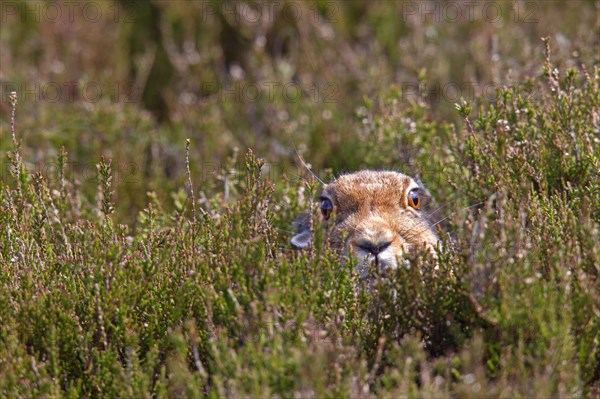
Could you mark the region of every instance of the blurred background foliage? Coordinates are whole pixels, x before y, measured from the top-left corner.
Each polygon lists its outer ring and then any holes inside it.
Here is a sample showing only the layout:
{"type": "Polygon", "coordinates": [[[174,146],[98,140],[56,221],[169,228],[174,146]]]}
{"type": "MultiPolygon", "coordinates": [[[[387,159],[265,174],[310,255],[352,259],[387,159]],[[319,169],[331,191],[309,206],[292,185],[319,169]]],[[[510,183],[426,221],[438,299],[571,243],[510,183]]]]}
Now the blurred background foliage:
{"type": "MultiPolygon", "coordinates": [[[[2,86],[2,152],[10,148],[6,127],[9,114],[8,93],[16,88],[19,95],[19,131],[29,169],[53,173],[49,160],[62,145],[68,151],[74,177],[94,192],[95,166],[101,155],[114,159],[119,214],[127,223],[144,205],[146,191],[157,191],[163,196],[181,186],[186,176],[183,159],[185,138],[190,138],[192,171],[208,195],[223,188],[228,162],[235,149],[253,148],[257,155],[266,158],[272,177],[278,179],[306,174],[298,166],[296,152],[300,152],[323,176],[327,168],[340,172],[366,166],[395,168],[423,177],[443,163],[449,135],[437,125],[428,126],[432,134],[416,136],[412,118],[404,118],[405,136],[393,152],[372,150],[365,127],[367,111],[394,96],[396,114],[413,113],[424,114],[424,119],[460,123],[461,118],[454,108],[461,98],[495,103],[498,88],[523,83],[525,78],[540,76],[543,57],[542,35],[551,37],[558,68],[596,65],[599,60],[598,1],[503,2],[385,1],[280,1],[274,2],[188,1],[104,1],[58,2],[14,1],[3,4],[2,18],[0,82],[2,86]],[[434,166],[429,156],[416,160],[414,152],[439,152],[434,166]]],[[[444,182],[438,180],[430,185],[434,193],[444,189],[444,182]]],[[[536,87],[522,87],[534,96],[536,87]]]]}

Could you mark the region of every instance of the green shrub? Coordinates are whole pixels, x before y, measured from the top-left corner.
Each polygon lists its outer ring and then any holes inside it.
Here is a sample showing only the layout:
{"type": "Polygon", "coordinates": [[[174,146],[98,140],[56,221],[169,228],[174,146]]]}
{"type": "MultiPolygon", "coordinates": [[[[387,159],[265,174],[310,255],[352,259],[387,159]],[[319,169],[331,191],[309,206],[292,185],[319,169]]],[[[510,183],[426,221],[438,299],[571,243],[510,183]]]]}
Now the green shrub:
{"type": "Polygon", "coordinates": [[[140,103],[114,102],[104,96],[93,106],[86,102],[1,104],[0,149],[4,154],[0,190],[0,396],[7,397],[456,397],[596,397],[600,392],[600,123],[600,98],[596,30],[590,28],[594,2],[543,6],[542,24],[441,24],[415,19],[397,20],[402,2],[373,4],[320,2],[310,9],[322,19],[289,24],[279,17],[268,29],[266,49],[248,51],[242,44],[256,39],[257,31],[221,18],[199,24],[195,3],[178,2],[170,9],[140,7],[140,20],[113,33],[114,23],[105,19],[65,46],[67,56],[82,47],[96,49],[79,69],[67,67],[55,77],[42,54],[62,41],[51,35],[30,35],[45,22],[3,23],[1,42],[14,64],[6,74],[19,83],[33,70],[38,81],[89,79],[69,74],[83,69],[102,82],[130,83],[146,73],[160,80],[146,90],[140,103]],[[428,211],[443,241],[436,263],[420,253],[410,259],[410,267],[384,272],[373,270],[373,281],[359,281],[350,258],[342,262],[327,244],[323,228],[315,216],[314,246],[306,252],[290,249],[291,220],[310,205],[320,187],[306,170],[291,168],[304,152],[323,179],[357,168],[392,168],[422,179],[432,196],[428,211]],[[233,64],[244,67],[243,85],[272,79],[283,84],[303,79],[340,84],[336,105],[310,99],[287,101],[282,96],[256,103],[220,101],[218,93],[201,93],[202,82],[236,83],[219,75],[233,64]],[[493,99],[479,97],[453,102],[407,98],[407,83],[469,82],[470,76],[504,85],[493,99]],[[182,69],[144,70],[144,55],[153,34],[179,48],[191,40],[206,50],[201,61],[182,69]],[[572,41],[558,45],[556,57],[536,42],[553,20],[572,41]],[[177,96],[182,93],[204,96],[200,103],[181,104],[177,96]],[[294,37],[276,49],[273,43],[283,31],[294,37]],[[102,53],[113,42],[118,44],[115,58],[102,53]],[[332,3],[338,7],[335,21],[327,18],[332,3]],[[17,130],[13,127],[15,109],[19,111],[17,130]],[[237,42],[239,51],[225,54],[237,42]]]}
{"type": "MultiPolygon", "coordinates": [[[[312,183],[290,180],[277,188],[259,173],[264,165],[250,150],[245,156],[243,178],[230,182],[233,198],[218,196],[193,208],[184,191],[173,196],[173,206],[165,206],[152,192],[134,230],[116,222],[111,162],[100,160],[97,202],[85,201],[72,182],[30,175],[21,167],[18,149],[13,152],[13,180],[1,186],[0,276],[1,292],[1,390],[4,397],[92,397],[271,396],[451,396],[586,396],[598,391],[599,344],[598,289],[600,193],[598,175],[598,71],[580,76],[571,69],[561,78],[547,62],[545,75],[536,81],[537,95],[527,98],[509,87],[501,92],[499,103],[481,109],[473,119],[464,109],[465,129],[429,122],[418,107],[402,111],[393,105],[394,93],[367,112],[370,123],[365,137],[371,164],[381,163],[394,146],[424,149],[413,157],[425,170],[444,171],[445,182],[423,173],[424,180],[452,206],[445,210],[447,238],[437,263],[417,256],[409,267],[378,275],[368,286],[357,281],[351,261],[341,264],[318,232],[311,252],[288,250],[286,226],[318,188],[312,183]],[[448,138],[450,151],[435,151],[433,135],[448,138]],[[420,136],[413,135],[400,116],[413,119],[420,136]]],[[[66,165],[68,156],[61,150],[57,165],[66,165]]]]}

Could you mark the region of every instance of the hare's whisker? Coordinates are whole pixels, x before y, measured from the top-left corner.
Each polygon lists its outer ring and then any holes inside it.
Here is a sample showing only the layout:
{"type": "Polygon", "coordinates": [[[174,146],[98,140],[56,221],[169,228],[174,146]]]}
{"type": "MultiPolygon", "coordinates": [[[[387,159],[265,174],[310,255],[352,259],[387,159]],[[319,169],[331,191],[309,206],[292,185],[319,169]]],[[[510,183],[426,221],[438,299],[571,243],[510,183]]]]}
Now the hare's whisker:
{"type": "Polygon", "coordinates": [[[449,201],[444,204],[445,205],[440,206],[436,209],[431,212],[427,213],[426,214],[427,218],[428,217],[434,214],[443,209],[452,203],[457,201],[457,199],[451,201],[449,201]]]}
{"type": "Polygon", "coordinates": [[[294,147],[296,154],[300,161],[303,166],[311,173],[313,177],[323,185],[325,185],[325,184],[311,169],[306,163],[298,151],[294,143],[291,144],[294,146],[294,147]]]}

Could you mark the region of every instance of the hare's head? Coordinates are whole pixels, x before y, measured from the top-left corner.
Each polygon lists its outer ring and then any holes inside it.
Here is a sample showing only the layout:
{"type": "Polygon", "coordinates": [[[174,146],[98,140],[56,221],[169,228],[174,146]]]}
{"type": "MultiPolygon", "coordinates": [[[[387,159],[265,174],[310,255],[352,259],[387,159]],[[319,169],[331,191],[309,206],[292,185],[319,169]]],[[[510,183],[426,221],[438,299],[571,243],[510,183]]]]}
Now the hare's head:
{"type": "MultiPolygon", "coordinates": [[[[361,171],[356,173],[343,175],[331,183],[324,186],[320,198],[321,213],[328,224],[332,224],[329,239],[331,247],[338,250],[344,255],[348,255],[352,251],[354,257],[359,260],[359,268],[363,276],[371,262],[380,268],[396,267],[405,255],[420,248],[428,249],[431,253],[439,240],[422,212],[421,207],[423,201],[424,189],[412,178],[403,174],[391,171],[361,171]]],[[[291,240],[292,245],[298,248],[305,248],[311,244],[310,217],[309,213],[302,213],[294,223],[297,233],[291,240]]]]}

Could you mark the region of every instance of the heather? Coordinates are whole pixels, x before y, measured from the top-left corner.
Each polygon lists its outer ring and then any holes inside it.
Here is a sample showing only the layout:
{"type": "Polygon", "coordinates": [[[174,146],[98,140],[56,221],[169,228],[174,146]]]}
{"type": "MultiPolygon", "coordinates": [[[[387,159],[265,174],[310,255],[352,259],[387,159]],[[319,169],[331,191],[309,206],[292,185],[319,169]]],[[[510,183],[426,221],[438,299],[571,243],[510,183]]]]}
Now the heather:
{"type": "Polygon", "coordinates": [[[446,2],[429,2],[433,15],[413,2],[284,2],[269,15],[265,3],[257,23],[248,9],[226,8],[247,2],[81,2],[104,11],[93,21],[80,6],[53,23],[34,2],[14,2],[16,13],[3,9],[0,59],[2,91],[0,122],[0,397],[594,397],[600,393],[600,109],[597,2],[488,2],[502,11],[497,18],[479,8],[454,20],[446,2]],[[329,247],[314,199],[322,180],[359,168],[392,169],[420,178],[432,195],[427,209],[443,242],[434,262],[422,253],[409,258],[410,266],[386,272],[374,270],[371,284],[360,281],[349,258],[343,263],[329,247]],[[292,219],[305,208],[314,216],[314,246],[305,252],[291,249],[292,219]]]}

